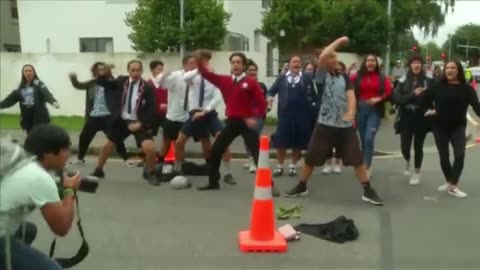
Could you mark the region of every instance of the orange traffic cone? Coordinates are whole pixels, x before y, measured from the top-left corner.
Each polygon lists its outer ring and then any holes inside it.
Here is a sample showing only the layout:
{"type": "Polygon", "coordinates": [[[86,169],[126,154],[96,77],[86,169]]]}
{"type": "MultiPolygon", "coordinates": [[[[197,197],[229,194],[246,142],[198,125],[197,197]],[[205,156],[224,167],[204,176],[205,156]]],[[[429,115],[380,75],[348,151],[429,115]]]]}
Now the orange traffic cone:
{"type": "Polygon", "coordinates": [[[164,159],[164,163],[175,163],[175,143],[173,142],[171,142],[170,148],[167,154],[164,159]]]}
{"type": "Polygon", "coordinates": [[[287,251],[287,244],[284,238],[275,228],[274,207],[272,193],[272,178],[271,171],[269,167],[269,138],[266,136],[261,136],[260,149],[258,165],[256,177],[256,183],[252,208],[250,230],[246,231],[240,231],[238,235],[240,250],[244,252],[283,252],[287,251]]]}

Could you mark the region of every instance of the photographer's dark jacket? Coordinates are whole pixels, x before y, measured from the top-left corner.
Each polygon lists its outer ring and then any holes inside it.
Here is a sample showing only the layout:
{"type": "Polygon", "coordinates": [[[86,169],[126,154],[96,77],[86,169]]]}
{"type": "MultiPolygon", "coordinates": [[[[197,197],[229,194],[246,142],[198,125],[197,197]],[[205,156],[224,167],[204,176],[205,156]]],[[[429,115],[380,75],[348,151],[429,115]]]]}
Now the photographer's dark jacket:
{"type": "Polygon", "coordinates": [[[20,87],[12,91],[4,100],[0,102],[0,109],[8,108],[14,106],[17,102],[20,105],[21,117],[20,123],[23,130],[30,130],[35,125],[42,124],[50,122],[50,116],[46,104],[47,103],[53,104],[57,101],[50,92],[45,84],[39,80],[34,80],[31,85],[33,89],[33,93],[27,92],[29,87],[20,87]],[[28,95],[32,95],[31,96],[27,98],[28,95]]]}
{"type": "MultiPolygon", "coordinates": [[[[153,87],[146,81],[140,78],[139,82],[137,97],[137,102],[134,111],[136,113],[137,119],[141,124],[142,122],[142,127],[147,130],[155,130],[157,124],[156,117],[155,96],[153,87]]],[[[117,87],[120,89],[121,97],[121,102],[119,108],[119,112],[118,114],[121,118],[124,108],[128,105],[127,103],[129,91],[129,76],[120,76],[115,79],[100,79],[96,82],[101,86],[107,88],[112,88],[117,87]]]]}
{"type": "MultiPolygon", "coordinates": [[[[75,89],[80,90],[85,90],[86,92],[85,116],[86,118],[90,117],[91,111],[93,110],[95,99],[97,87],[100,86],[97,81],[97,79],[93,79],[85,82],[79,82],[77,78],[73,77],[74,78],[70,78],[72,84],[75,89]]],[[[107,84],[111,87],[104,87],[104,96],[106,105],[109,112],[111,116],[115,117],[119,115],[120,111],[121,97],[121,92],[119,87],[115,84],[107,84]]],[[[112,77],[108,78],[103,78],[103,80],[112,79],[114,78],[112,77]]],[[[102,81],[102,78],[98,79],[102,81]]]]}
{"type": "Polygon", "coordinates": [[[422,100],[421,95],[415,97],[414,91],[416,88],[421,87],[427,89],[433,86],[433,79],[428,77],[421,79],[416,82],[410,81],[405,75],[399,79],[392,96],[392,100],[394,104],[398,105],[398,109],[396,123],[395,127],[397,132],[399,132],[405,128],[417,130],[421,129],[427,132],[431,130],[431,119],[425,116],[426,111],[432,107],[432,104],[425,104],[422,100]]]}

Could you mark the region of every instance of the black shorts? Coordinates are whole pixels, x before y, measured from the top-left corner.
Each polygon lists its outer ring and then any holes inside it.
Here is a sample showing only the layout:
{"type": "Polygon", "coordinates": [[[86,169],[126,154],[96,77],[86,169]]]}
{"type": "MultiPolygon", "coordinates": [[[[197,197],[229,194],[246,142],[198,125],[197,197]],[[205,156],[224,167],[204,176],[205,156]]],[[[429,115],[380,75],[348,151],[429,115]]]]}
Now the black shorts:
{"type": "Polygon", "coordinates": [[[336,156],[337,158],[341,158],[345,166],[359,166],[363,164],[363,156],[360,150],[360,147],[356,129],[352,127],[346,128],[331,127],[317,123],[311,137],[305,157],[305,164],[312,166],[322,166],[330,157],[333,148],[335,148],[336,156]]]}
{"type": "Polygon", "coordinates": [[[111,133],[107,136],[109,140],[115,143],[123,143],[125,139],[131,135],[134,135],[137,145],[141,145],[145,140],[153,140],[153,130],[146,130],[142,128],[138,131],[132,132],[128,129],[128,125],[130,121],[125,120],[119,116],[113,123],[111,133]]]}
{"type": "Polygon", "coordinates": [[[193,121],[193,116],[194,112],[191,112],[188,120],[184,124],[181,131],[184,135],[188,137],[192,137],[197,140],[208,138],[211,136],[214,136],[223,129],[223,123],[219,120],[217,112],[211,112],[205,115],[201,118],[193,121]]]}
{"type": "Polygon", "coordinates": [[[112,116],[108,115],[106,116],[98,116],[92,117],[94,116],[88,116],[82,130],[82,132],[95,133],[99,131],[101,131],[107,136],[112,133],[112,127],[113,123],[112,116]]]}
{"type": "Polygon", "coordinates": [[[163,127],[163,135],[164,139],[173,140],[177,140],[178,136],[179,133],[183,126],[184,122],[172,121],[168,119],[164,119],[162,127],[163,127]]]}

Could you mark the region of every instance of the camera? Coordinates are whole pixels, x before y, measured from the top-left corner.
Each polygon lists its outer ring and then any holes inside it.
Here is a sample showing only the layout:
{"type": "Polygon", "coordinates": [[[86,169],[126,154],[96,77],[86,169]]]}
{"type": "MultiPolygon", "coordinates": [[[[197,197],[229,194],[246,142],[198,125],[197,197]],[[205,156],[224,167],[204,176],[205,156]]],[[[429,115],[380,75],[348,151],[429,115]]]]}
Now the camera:
{"type": "MultiPolygon", "coordinates": [[[[96,193],[98,186],[98,181],[82,176],[81,179],[78,191],[89,193],[96,193]]],[[[61,195],[63,190],[64,189],[63,184],[63,172],[62,175],[58,184],[58,188],[61,195]]],[[[65,172],[68,177],[72,177],[77,173],[75,172],[67,171],[65,172]]]]}

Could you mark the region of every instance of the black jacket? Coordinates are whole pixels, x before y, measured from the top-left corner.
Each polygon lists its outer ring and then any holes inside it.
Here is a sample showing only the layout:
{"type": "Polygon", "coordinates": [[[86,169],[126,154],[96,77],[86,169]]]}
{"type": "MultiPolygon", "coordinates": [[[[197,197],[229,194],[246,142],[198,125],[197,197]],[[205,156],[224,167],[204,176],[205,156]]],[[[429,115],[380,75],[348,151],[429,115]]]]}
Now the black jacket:
{"type": "MultiPolygon", "coordinates": [[[[85,118],[88,118],[93,108],[95,99],[95,93],[97,85],[99,85],[96,79],[94,79],[84,82],[79,82],[77,78],[73,77],[74,78],[70,78],[72,84],[75,89],[80,90],[86,90],[85,118]]],[[[104,91],[105,101],[107,107],[111,115],[115,117],[120,113],[121,96],[121,92],[119,87],[115,84],[116,85],[108,85],[111,87],[104,87],[104,91]]],[[[105,81],[108,78],[104,78],[105,81]]]]}
{"type": "Polygon", "coordinates": [[[417,82],[417,85],[412,85],[412,83],[407,81],[405,76],[396,81],[398,82],[393,92],[392,98],[392,102],[398,106],[397,117],[395,127],[397,133],[406,127],[410,127],[416,130],[421,129],[427,131],[431,131],[431,123],[430,119],[424,116],[425,112],[432,107],[432,104],[425,104],[422,100],[422,96],[415,96],[414,89],[418,87],[422,87],[426,89],[431,88],[434,82],[433,78],[425,77],[423,81],[417,82]]]}
{"type": "MultiPolygon", "coordinates": [[[[32,84],[34,91],[33,121],[33,125],[48,123],[50,122],[50,117],[49,112],[47,108],[46,103],[54,104],[57,100],[53,96],[43,82],[39,80],[34,80],[32,84]]],[[[23,97],[21,92],[23,88],[19,88],[12,91],[4,100],[0,102],[0,109],[8,108],[13,106],[17,103],[20,103],[21,119],[20,124],[23,129],[29,129],[28,125],[25,121],[25,115],[29,108],[22,104],[23,100],[23,97]]]]}
{"type": "MultiPolygon", "coordinates": [[[[140,82],[138,94],[138,98],[136,110],[138,121],[142,123],[142,127],[147,130],[156,130],[157,125],[156,116],[157,116],[155,104],[155,95],[153,87],[145,80],[141,79],[140,82]]],[[[112,78],[108,79],[101,79],[97,80],[98,84],[106,88],[115,88],[120,89],[121,97],[121,102],[119,108],[119,116],[121,116],[127,97],[129,85],[129,76],[120,76],[115,79],[112,78]]]]}

